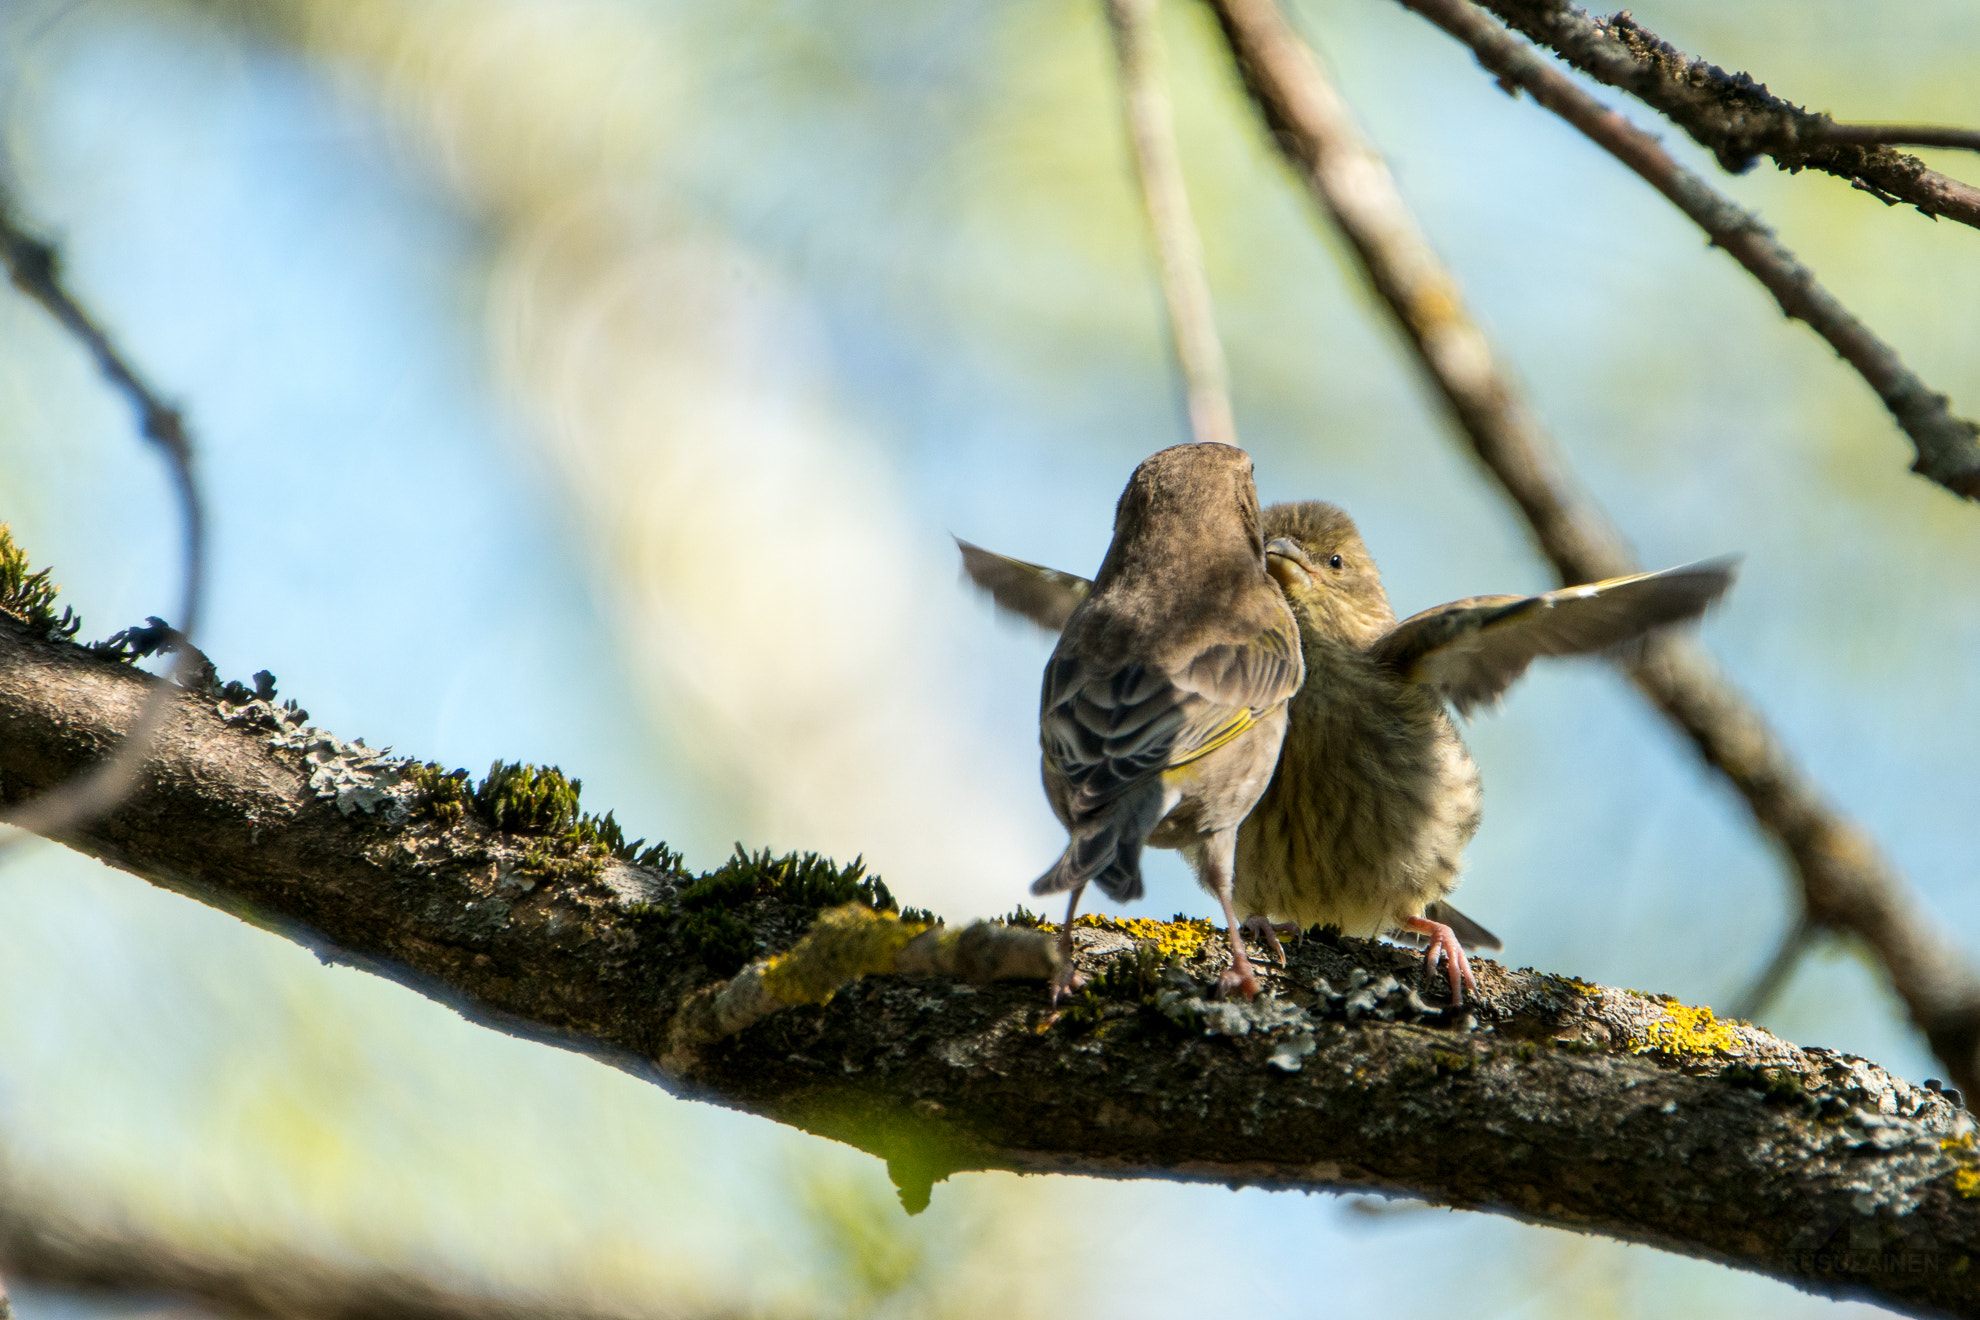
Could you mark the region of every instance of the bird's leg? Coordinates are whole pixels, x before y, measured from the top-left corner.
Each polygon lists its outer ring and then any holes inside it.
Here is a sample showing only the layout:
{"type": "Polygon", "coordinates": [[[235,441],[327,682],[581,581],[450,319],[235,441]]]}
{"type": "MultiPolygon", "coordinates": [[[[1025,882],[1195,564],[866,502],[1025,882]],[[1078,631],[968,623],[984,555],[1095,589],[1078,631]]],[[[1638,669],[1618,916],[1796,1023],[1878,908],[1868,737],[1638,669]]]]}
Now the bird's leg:
{"type": "Polygon", "coordinates": [[[1058,944],[1061,961],[1051,983],[1051,1002],[1055,1007],[1064,995],[1081,987],[1085,979],[1076,969],[1073,958],[1073,930],[1076,913],[1084,887],[1083,883],[1072,888],[1065,920],[1061,928],[1058,944]]]}
{"type": "Polygon", "coordinates": [[[1417,916],[1403,923],[1406,928],[1428,938],[1425,956],[1426,976],[1434,977],[1440,956],[1444,961],[1446,975],[1450,990],[1449,1007],[1462,1006],[1464,986],[1477,993],[1478,986],[1460,942],[1448,925],[1417,916]]]}
{"type": "Polygon", "coordinates": [[[1245,950],[1242,937],[1243,928],[1236,915],[1233,903],[1233,886],[1235,830],[1221,831],[1206,841],[1201,853],[1203,867],[1200,879],[1217,897],[1224,913],[1232,959],[1230,967],[1220,976],[1216,991],[1219,997],[1226,997],[1234,990],[1248,999],[1257,997],[1259,983],[1245,950]]]}
{"type": "Polygon", "coordinates": [[[1282,967],[1286,964],[1286,955],[1279,938],[1282,934],[1303,937],[1303,929],[1295,923],[1274,923],[1262,915],[1255,915],[1244,920],[1242,924],[1243,931],[1261,940],[1269,949],[1282,967]]]}

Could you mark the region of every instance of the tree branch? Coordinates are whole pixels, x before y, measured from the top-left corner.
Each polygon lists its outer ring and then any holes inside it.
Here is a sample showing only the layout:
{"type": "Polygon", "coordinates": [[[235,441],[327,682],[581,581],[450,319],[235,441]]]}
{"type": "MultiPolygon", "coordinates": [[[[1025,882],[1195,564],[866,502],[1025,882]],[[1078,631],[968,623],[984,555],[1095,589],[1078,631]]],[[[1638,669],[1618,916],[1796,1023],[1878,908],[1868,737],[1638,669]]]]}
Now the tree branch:
{"type": "MultiPolygon", "coordinates": [[[[1483,994],[1459,1022],[1406,988],[1421,961],[1410,950],[1323,935],[1310,940],[1257,1003],[1207,1001],[1222,955],[1208,923],[1103,922],[1079,931],[1094,981],[1065,1013],[1052,1013],[1038,985],[871,975],[719,1039],[680,1030],[753,957],[747,976],[774,981],[781,958],[847,890],[849,876],[813,859],[743,858],[696,880],[659,848],[630,863],[615,828],[581,815],[550,776],[503,772],[469,795],[463,778],[344,743],[262,698],[235,703],[189,692],[175,704],[135,792],[107,816],[68,832],[69,846],[440,998],[478,1021],[604,1058],[681,1093],[754,1112],[882,1155],[912,1209],[950,1172],[985,1168],[1211,1180],[1285,1188],[1376,1189],[1659,1245],[1832,1292],[1917,1310],[1980,1316],[1980,1276],[1969,1256],[1980,1229],[1980,1159],[1973,1122],[1950,1097],[1905,1083],[1858,1059],[1797,1046],[1671,1001],[1480,963],[1483,994]]],[[[0,620],[0,799],[12,803],[72,776],[117,742],[143,702],[144,681],[125,666],[0,620]]]]}
{"type": "MultiPolygon", "coordinates": [[[[1573,478],[1556,443],[1542,428],[1464,305],[1459,290],[1312,52],[1291,30],[1271,0],[1210,0],[1245,83],[1278,146],[1343,236],[1477,456],[1515,504],[1564,583],[1587,582],[1641,570],[1611,520],[1573,478]]],[[[1965,1093],[1980,1096],[1980,979],[1928,916],[1922,903],[1858,827],[1838,813],[1793,763],[1758,713],[1696,644],[1681,636],[1652,639],[1629,677],[1743,797],[1757,822],[1787,853],[1801,890],[1801,905],[1816,923],[1857,935],[1878,955],[1915,1023],[1965,1093]]]]}
{"type": "Polygon", "coordinates": [[[1980,498],[1980,425],[1950,413],[1947,397],[1931,390],[1903,364],[1896,352],[1846,309],[1765,225],[1671,158],[1654,137],[1602,104],[1468,0],[1399,0],[1469,46],[1482,65],[1507,85],[1522,88],[1642,177],[1747,269],[1774,297],[1784,313],[1811,326],[1869,383],[1913,442],[1917,453],[1911,469],[1966,498],[1980,498]]]}
{"type": "Polygon", "coordinates": [[[1154,245],[1177,358],[1184,380],[1193,439],[1237,445],[1237,435],[1228,389],[1227,365],[1215,323],[1200,237],[1194,223],[1176,145],[1166,74],[1166,59],[1157,21],[1158,0],[1106,0],[1139,182],[1154,245]]]}
{"type": "MultiPolygon", "coordinates": [[[[1746,73],[1731,74],[1705,61],[1690,59],[1623,12],[1603,21],[1562,0],[1485,0],[1488,8],[1531,39],[1554,50],[1571,65],[1600,82],[1626,91],[1666,116],[1716,156],[1722,167],[1737,174],[1751,168],[1759,155],[1769,156],[1784,170],[1816,169],[1841,177],[1890,204],[1907,201],[1926,214],[1980,227],[1980,189],[1928,169],[1921,160],[1881,144],[1894,139],[1878,137],[1866,142],[1863,129],[1842,125],[1780,98],[1746,73]]],[[[1969,145],[1904,136],[1918,145],[1969,145]]],[[[1929,135],[1960,130],[1918,130],[1929,135]]]]}
{"type": "MultiPolygon", "coordinates": [[[[0,1190],[0,1268],[16,1280],[69,1291],[97,1294],[169,1294],[229,1317],[274,1320],[657,1320],[689,1314],[711,1314],[672,1308],[606,1308],[567,1298],[481,1292],[448,1285],[426,1275],[391,1270],[352,1268],[295,1251],[220,1252],[192,1249],[136,1228],[86,1220],[11,1182],[0,1190]]],[[[7,1320],[4,1295],[0,1295],[0,1320],[7,1320]]]]}

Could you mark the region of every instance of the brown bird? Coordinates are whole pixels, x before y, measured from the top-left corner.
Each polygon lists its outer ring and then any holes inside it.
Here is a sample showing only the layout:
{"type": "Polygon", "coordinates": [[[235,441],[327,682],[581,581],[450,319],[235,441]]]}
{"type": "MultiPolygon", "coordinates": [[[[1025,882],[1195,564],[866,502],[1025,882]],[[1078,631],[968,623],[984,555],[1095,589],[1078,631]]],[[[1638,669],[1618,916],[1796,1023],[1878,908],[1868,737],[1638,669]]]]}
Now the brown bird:
{"type": "MultiPolygon", "coordinates": [[[[1031,887],[1036,895],[1071,891],[1061,947],[1070,954],[1072,924],[1084,885],[1094,882],[1118,902],[1139,898],[1144,890],[1139,864],[1142,845],[1179,849],[1227,916],[1233,960],[1224,985],[1251,996],[1258,990],[1233,906],[1233,858],[1239,826],[1268,786],[1284,734],[1287,704],[1303,679],[1298,627],[1267,567],[1251,459],[1243,450],[1220,444],[1187,444],[1159,451],[1136,468],[1117,506],[1113,539],[1094,583],[1062,614],[1059,642],[1044,672],[1040,714],[1042,768],[1047,797],[1072,838],[1061,858],[1031,887]]],[[[1055,997],[1071,980],[1070,959],[1055,997]]]]}
{"type": "MultiPolygon", "coordinates": [[[[1478,773],[1448,713],[1493,703],[1536,657],[1604,651],[1635,641],[1650,629],[1695,617],[1731,584],[1736,560],[1720,559],[1530,596],[1477,596],[1436,607],[1397,623],[1372,559],[1348,515],[1328,503],[1274,505],[1262,515],[1269,567],[1298,618],[1306,678],[1289,709],[1289,726],[1274,779],[1238,834],[1233,906],[1277,954],[1279,931],[1334,924],[1349,934],[1423,939],[1429,975],[1443,962],[1453,1004],[1475,983],[1462,946],[1497,948],[1498,940],[1443,901],[1458,882],[1461,853],[1480,823],[1478,773]]],[[[1086,590],[1083,579],[1013,560],[961,542],[966,573],[1000,605],[1049,629],[1062,622],[1086,590]]]]}

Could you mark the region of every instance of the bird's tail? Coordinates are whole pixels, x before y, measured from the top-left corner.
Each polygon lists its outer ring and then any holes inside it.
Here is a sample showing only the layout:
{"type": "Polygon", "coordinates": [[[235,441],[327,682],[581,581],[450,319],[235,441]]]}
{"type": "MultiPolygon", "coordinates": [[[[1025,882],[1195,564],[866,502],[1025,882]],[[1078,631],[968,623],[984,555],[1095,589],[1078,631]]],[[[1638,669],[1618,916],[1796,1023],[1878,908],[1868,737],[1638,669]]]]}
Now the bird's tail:
{"type": "Polygon", "coordinates": [[[1030,887],[1036,896],[1062,892],[1090,882],[1118,902],[1139,899],[1145,891],[1139,865],[1143,842],[1163,816],[1163,804],[1160,786],[1151,785],[1141,791],[1122,796],[1079,825],[1061,858],[1030,887]]]}

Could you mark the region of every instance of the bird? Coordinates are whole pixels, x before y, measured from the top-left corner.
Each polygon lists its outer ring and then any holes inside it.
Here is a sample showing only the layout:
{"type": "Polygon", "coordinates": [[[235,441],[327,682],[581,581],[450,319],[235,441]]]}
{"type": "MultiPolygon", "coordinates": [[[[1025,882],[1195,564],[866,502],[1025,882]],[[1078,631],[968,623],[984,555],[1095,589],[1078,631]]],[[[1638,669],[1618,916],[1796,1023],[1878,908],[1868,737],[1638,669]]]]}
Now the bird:
{"type": "MultiPolygon", "coordinates": [[[[1464,947],[1497,949],[1498,939],[1447,902],[1460,877],[1461,855],[1481,820],[1480,777],[1453,719],[1494,703],[1535,659],[1624,649],[1652,630],[1694,618],[1731,586],[1739,559],[1730,556],[1531,595],[1476,596],[1439,605],[1398,622],[1377,568],[1351,518],[1334,504],[1305,501],[1272,505],[1262,513],[1268,567],[1298,619],[1305,678],[1289,706],[1287,733],[1273,779],[1238,833],[1232,908],[1283,962],[1279,933],[1331,925],[1351,935],[1396,937],[1425,945],[1425,976],[1434,980],[1441,962],[1453,1007],[1477,984],[1464,947]]],[[[959,540],[966,576],[1004,608],[1049,630],[1061,625],[1089,589],[1082,578],[1002,556],[959,540]]]]}
{"type": "Polygon", "coordinates": [[[1040,704],[1041,773],[1049,802],[1071,838],[1060,858],[1031,886],[1035,895],[1070,892],[1053,999],[1078,982],[1070,958],[1073,923],[1084,886],[1094,883],[1116,901],[1132,901],[1144,893],[1139,856],[1144,845],[1179,850],[1226,914],[1232,958],[1218,989],[1254,997],[1259,983],[1244,948],[1232,897],[1238,828],[1270,782],[1286,726],[1288,704],[1305,677],[1298,626],[1282,589],[1268,570],[1251,457],[1240,448],[1214,443],[1190,443],[1161,450],[1137,465],[1117,504],[1113,538],[1094,581],[1063,614],[1057,645],[1044,670],[1040,704]]]}

